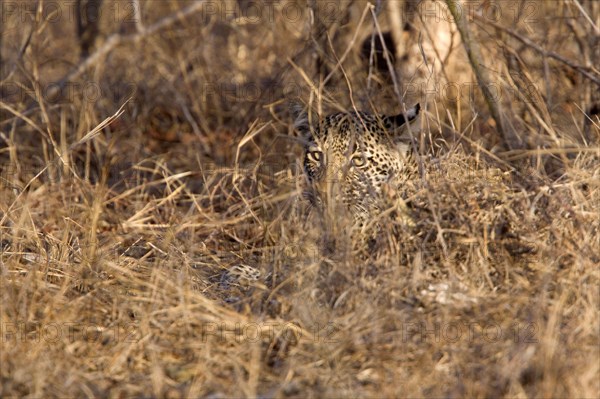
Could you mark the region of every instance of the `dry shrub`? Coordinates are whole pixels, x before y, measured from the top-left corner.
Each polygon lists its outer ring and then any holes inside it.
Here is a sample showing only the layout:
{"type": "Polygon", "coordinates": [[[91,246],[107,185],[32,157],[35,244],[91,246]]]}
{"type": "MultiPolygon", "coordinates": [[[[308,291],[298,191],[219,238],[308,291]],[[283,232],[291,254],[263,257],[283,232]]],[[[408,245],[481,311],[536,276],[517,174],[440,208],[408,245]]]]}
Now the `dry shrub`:
{"type": "Polygon", "coordinates": [[[252,5],[243,3],[104,2],[100,33],[90,54],[118,42],[81,73],[71,75],[79,64],[79,43],[67,34],[75,26],[64,18],[53,25],[46,13],[20,20],[22,10],[35,9],[34,2],[18,2],[2,26],[2,99],[0,103],[0,336],[0,395],[5,396],[333,397],[348,396],[393,397],[434,396],[597,397],[600,391],[598,294],[600,173],[599,132],[592,77],[598,77],[591,28],[599,6],[593,2],[517,2],[516,12],[525,13],[529,4],[541,7],[535,23],[511,25],[508,12],[488,25],[476,16],[471,25],[498,87],[506,94],[498,104],[523,142],[519,148],[510,147],[497,132],[477,88],[457,101],[429,91],[406,93],[406,103],[420,101],[426,111],[415,145],[417,173],[400,191],[408,203],[414,226],[406,226],[391,213],[381,216],[376,242],[356,246],[344,225],[323,225],[304,199],[297,138],[291,129],[286,100],[299,98],[322,112],[353,107],[398,112],[398,87],[407,88],[407,81],[441,84],[473,81],[458,40],[440,41],[452,24],[435,25],[417,12],[402,29],[406,54],[396,54],[397,86],[382,68],[361,58],[364,40],[394,28],[377,3],[371,12],[366,2],[270,2],[273,16],[252,24],[252,5]],[[92,84],[102,95],[96,98],[73,85],[73,92],[52,93],[51,85],[70,75],[70,84],[92,84]],[[148,35],[143,31],[188,6],[199,8],[148,35]],[[287,6],[305,11],[321,5],[322,18],[311,25],[308,12],[292,20],[287,6]],[[123,113],[87,141],[87,135],[128,100],[123,113]],[[122,16],[141,3],[143,26],[122,16]],[[543,54],[507,32],[508,28],[547,51],[543,54]],[[433,49],[442,42],[454,45],[449,58],[433,49]],[[568,15],[570,20],[557,24],[546,15],[568,15]],[[552,54],[578,60],[569,65],[552,54]],[[418,58],[422,48],[427,64],[418,58]]]}

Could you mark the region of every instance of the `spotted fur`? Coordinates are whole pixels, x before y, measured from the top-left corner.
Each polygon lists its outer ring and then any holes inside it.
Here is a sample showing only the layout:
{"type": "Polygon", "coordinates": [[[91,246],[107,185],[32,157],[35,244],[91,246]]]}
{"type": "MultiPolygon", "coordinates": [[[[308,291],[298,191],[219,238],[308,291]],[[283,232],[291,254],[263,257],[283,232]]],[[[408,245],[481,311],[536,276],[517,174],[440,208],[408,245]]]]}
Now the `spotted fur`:
{"type": "Polygon", "coordinates": [[[387,184],[399,184],[403,180],[410,144],[406,119],[411,123],[416,120],[420,110],[419,103],[406,112],[393,116],[378,115],[361,112],[335,113],[328,116],[311,126],[305,113],[298,114],[295,127],[303,136],[305,150],[303,164],[308,185],[307,196],[315,206],[321,208],[334,206],[336,212],[340,210],[334,204],[343,204],[342,209],[349,211],[357,225],[361,226],[384,207],[382,189],[387,184]]]}

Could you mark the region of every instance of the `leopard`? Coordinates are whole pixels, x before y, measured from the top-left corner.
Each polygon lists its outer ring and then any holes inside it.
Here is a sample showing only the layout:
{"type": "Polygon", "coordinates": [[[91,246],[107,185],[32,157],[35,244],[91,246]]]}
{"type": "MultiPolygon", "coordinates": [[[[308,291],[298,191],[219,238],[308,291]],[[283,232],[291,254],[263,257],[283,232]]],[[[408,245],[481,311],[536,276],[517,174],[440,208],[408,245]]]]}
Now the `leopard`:
{"type": "Polygon", "coordinates": [[[392,115],[372,113],[355,110],[330,114],[313,122],[305,110],[295,112],[294,128],[299,133],[304,149],[302,165],[305,182],[304,196],[324,219],[328,214],[331,219],[349,219],[349,230],[365,232],[369,228],[382,228],[376,221],[381,219],[381,215],[391,209],[399,212],[404,223],[410,225],[411,221],[407,207],[397,190],[410,177],[412,140],[417,132],[416,125],[422,106],[418,103],[402,112],[392,115]]]}

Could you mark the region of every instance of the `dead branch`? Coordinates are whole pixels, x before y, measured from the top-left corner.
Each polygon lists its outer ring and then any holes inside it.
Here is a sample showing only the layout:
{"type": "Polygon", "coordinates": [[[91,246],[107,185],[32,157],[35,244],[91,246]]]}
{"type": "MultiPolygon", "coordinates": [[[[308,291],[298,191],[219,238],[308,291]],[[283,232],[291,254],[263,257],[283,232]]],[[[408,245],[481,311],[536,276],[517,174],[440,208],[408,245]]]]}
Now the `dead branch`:
{"type": "Polygon", "coordinates": [[[185,18],[199,11],[204,6],[204,1],[199,1],[193,3],[184,9],[171,14],[154,23],[146,28],[139,28],[144,25],[138,24],[138,30],[134,33],[126,35],[118,33],[110,35],[104,44],[93,53],[87,57],[77,66],[73,69],[60,80],[59,84],[52,87],[48,94],[48,98],[54,98],[58,93],[62,91],[67,83],[77,78],[81,75],[88,69],[99,61],[116,47],[125,43],[142,40],[171,25],[176,22],[185,18]]]}
{"type": "Polygon", "coordinates": [[[494,22],[484,18],[476,14],[473,14],[476,19],[483,21],[488,25],[490,25],[497,29],[501,30],[505,32],[527,46],[532,48],[541,54],[546,57],[552,58],[561,62],[580,73],[595,83],[600,85],[600,77],[595,76],[589,72],[590,68],[576,64],[563,56],[552,51],[548,51],[531,40],[523,36],[511,29],[500,25],[494,22]]]}
{"type": "Polygon", "coordinates": [[[497,102],[494,98],[494,96],[490,89],[492,83],[487,71],[483,66],[484,64],[478,42],[473,39],[465,13],[461,12],[455,0],[446,0],[446,2],[461,36],[462,41],[470,63],[486,102],[497,127],[509,149],[513,149],[521,147],[522,141],[508,125],[503,123],[502,117],[497,102]]]}

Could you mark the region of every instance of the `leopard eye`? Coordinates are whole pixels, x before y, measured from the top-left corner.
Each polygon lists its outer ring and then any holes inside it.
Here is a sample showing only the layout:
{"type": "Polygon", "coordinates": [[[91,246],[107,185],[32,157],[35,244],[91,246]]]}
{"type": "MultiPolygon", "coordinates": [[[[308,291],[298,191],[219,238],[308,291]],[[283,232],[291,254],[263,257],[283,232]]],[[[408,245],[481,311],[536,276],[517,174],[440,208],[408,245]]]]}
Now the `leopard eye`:
{"type": "Polygon", "coordinates": [[[366,158],[362,155],[354,155],[351,160],[351,164],[355,167],[360,168],[364,167],[366,164],[366,158]]]}
{"type": "Polygon", "coordinates": [[[322,155],[323,155],[321,151],[316,151],[316,150],[314,151],[310,151],[307,153],[307,157],[312,161],[320,163],[322,160],[322,155]]]}

